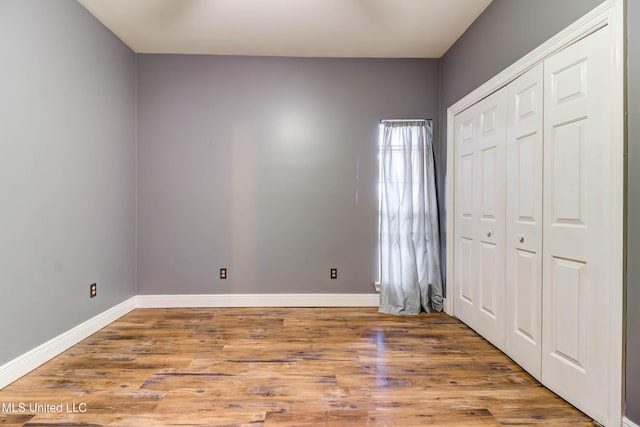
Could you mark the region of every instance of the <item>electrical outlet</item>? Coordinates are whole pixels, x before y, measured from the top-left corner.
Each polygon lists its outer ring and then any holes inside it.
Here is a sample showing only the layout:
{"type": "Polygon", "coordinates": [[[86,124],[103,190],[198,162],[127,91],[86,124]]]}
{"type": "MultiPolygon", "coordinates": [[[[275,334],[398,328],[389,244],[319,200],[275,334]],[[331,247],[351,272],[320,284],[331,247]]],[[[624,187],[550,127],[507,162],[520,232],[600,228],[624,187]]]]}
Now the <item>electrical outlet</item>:
{"type": "Polygon", "coordinates": [[[90,285],[90,292],[89,294],[90,298],[93,298],[97,296],[97,283],[94,283],[90,285]]]}
{"type": "Polygon", "coordinates": [[[227,268],[220,268],[220,279],[227,279],[227,268]]]}
{"type": "Polygon", "coordinates": [[[337,279],[337,268],[331,268],[330,273],[330,278],[333,279],[337,279]]]}

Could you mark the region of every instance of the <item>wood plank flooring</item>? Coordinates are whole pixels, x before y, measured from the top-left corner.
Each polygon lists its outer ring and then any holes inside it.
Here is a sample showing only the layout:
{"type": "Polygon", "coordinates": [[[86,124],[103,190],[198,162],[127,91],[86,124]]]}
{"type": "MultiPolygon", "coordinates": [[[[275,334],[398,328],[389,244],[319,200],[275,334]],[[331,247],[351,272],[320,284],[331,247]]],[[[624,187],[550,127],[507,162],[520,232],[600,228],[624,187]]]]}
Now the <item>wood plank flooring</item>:
{"type": "Polygon", "coordinates": [[[204,309],[137,309],[0,391],[0,426],[253,426],[498,426],[503,425],[594,426],[589,418],[540,385],[502,353],[457,320],[439,312],[406,318],[379,314],[375,308],[259,308],[212,308],[204,309]]]}

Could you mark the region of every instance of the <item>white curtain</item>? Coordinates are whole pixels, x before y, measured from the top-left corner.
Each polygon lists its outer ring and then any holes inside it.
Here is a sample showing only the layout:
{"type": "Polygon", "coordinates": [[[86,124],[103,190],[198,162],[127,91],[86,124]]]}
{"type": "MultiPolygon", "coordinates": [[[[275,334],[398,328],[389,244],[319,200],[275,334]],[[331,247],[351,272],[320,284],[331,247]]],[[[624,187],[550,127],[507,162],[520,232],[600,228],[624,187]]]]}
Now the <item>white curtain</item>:
{"type": "Polygon", "coordinates": [[[380,256],[381,287],[380,292],[380,312],[403,315],[442,310],[442,282],[440,270],[438,218],[432,140],[432,122],[428,121],[383,121],[383,134],[381,151],[380,256]]]}

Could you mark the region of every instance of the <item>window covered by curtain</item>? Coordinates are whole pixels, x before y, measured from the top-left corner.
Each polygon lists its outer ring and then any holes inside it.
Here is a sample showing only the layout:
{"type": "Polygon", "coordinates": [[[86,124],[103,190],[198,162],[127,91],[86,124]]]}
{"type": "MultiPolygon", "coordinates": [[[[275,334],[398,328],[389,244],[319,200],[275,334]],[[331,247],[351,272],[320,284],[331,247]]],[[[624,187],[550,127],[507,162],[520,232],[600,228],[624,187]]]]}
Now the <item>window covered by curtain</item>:
{"type": "Polygon", "coordinates": [[[432,140],[432,124],[430,120],[413,121],[382,121],[382,137],[380,151],[381,196],[380,207],[380,312],[403,315],[419,313],[423,311],[442,311],[442,283],[440,269],[438,220],[432,140]]]}

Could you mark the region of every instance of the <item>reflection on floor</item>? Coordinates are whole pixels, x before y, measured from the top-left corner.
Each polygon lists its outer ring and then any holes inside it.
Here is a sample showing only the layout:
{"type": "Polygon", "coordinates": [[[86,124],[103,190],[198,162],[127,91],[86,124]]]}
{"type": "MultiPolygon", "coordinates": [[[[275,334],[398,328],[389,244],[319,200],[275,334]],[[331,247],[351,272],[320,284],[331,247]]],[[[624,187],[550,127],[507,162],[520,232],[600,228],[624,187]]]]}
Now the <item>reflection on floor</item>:
{"type": "Polygon", "coordinates": [[[136,309],[0,392],[0,426],[157,426],[168,425],[195,426],[403,426],[444,425],[451,426],[498,425],[594,426],[586,416],[540,385],[502,353],[457,320],[439,312],[406,318],[380,314],[373,308],[206,308],[198,309],[136,309]]]}

